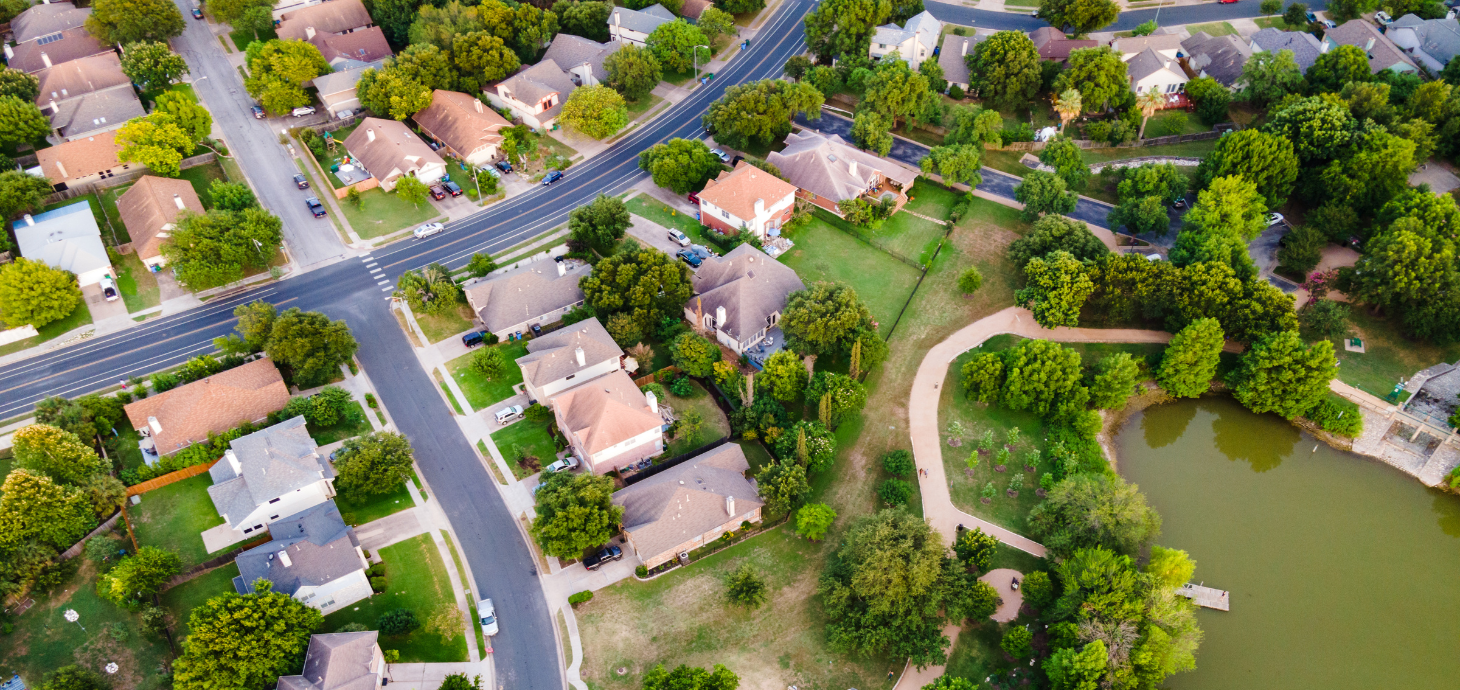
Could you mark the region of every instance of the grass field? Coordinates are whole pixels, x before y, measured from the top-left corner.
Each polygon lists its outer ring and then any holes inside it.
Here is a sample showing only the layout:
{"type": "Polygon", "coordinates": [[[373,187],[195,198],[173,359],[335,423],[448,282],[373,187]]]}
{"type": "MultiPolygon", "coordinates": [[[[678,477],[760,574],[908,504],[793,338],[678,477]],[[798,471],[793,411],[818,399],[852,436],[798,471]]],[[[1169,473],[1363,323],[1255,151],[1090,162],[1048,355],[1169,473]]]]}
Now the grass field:
{"type": "Polygon", "coordinates": [[[687,438],[677,437],[668,443],[667,453],[668,457],[675,457],[728,436],[730,432],[729,420],[713,399],[711,394],[698,383],[692,383],[693,391],[689,397],[680,397],[669,393],[663,403],[674,409],[677,415],[691,409],[696,410],[702,415],[704,422],[698,438],[692,444],[687,438]]]}
{"type": "MultiPolygon", "coordinates": [[[[456,612],[455,600],[443,562],[430,534],[423,534],[378,551],[385,565],[386,591],[359,602],[348,608],[328,615],[322,632],[335,631],[349,623],[359,623],[376,630],[379,617],[386,612],[400,608],[411,609],[422,623],[445,610],[456,612]]],[[[454,636],[447,638],[422,628],[403,635],[380,635],[379,642],[381,649],[399,649],[401,662],[462,662],[468,660],[464,621],[457,627],[454,636]]]]}
{"type": "Polygon", "coordinates": [[[257,34],[257,40],[253,31],[235,30],[228,35],[236,48],[241,52],[246,50],[248,44],[255,40],[268,41],[277,38],[276,32],[272,29],[267,29],[257,34]]]}
{"type": "Polygon", "coordinates": [[[129,312],[135,313],[160,304],[160,291],[155,277],[142,261],[133,253],[122,255],[108,247],[108,254],[116,273],[117,287],[129,312]]]}
{"type": "Polygon", "coordinates": [[[379,188],[364,191],[360,196],[361,202],[358,207],[347,201],[340,201],[339,207],[350,226],[362,238],[373,238],[391,234],[426,222],[439,215],[430,201],[423,201],[417,206],[401,199],[393,193],[388,193],[379,188]]]}
{"type": "MultiPolygon", "coordinates": [[[[382,494],[366,495],[356,495],[343,490],[335,497],[335,502],[341,513],[343,520],[349,525],[361,525],[413,507],[414,503],[404,481],[393,490],[382,494]]],[[[419,487],[419,480],[412,470],[412,476],[419,487]]]]}
{"type": "Polygon", "coordinates": [[[238,567],[232,562],[165,591],[160,596],[163,608],[167,609],[171,615],[174,623],[172,630],[174,635],[179,642],[188,634],[188,622],[190,612],[213,597],[235,591],[232,580],[239,575],[238,567]]]}
{"type": "Polygon", "coordinates": [[[1339,362],[1338,379],[1382,398],[1391,392],[1400,379],[1408,379],[1420,370],[1442,362],[1453,362],[1460,358],[1460,343],[1442,346],[1407,339],[1400,333],[1396,325],[1385,319],[1373,316],[1363,307],[1352,308],[1352,333],[1363,340],[1366,353],[1347,352],[1340,341],[1334,341],[1334,349],[1339,362]]]}
{"type": "Polygon", "coordinates": [[[463,303],[458,305],[456,310],[440,314],[414,313],[415,318],[422,331],[433,344],[472,328],[474,314],[469,305],[463,303]]]}
{"type": "Polygon", "coordinates": [[[93,323],[92,316],[83,300],[71,314],[64,318],[50,323],[37,329],[37,335],[15,342],[0,346],[0,356],[28,349],[54,339],[73,330],[93,323]]]}
{"type": "Polygon", "coordinates": [[[678,212],[650,196],[640,195],[625,203],[630,213],[637,215],[666,227],[679,229],[692,239],[693,243],[706,244],[704,237],[704,227],[694,216],[678,212]]]}
{"type": "Polygon", "coordinates": [[[1151,138],[1175,135],[1193,134],[1211,131],[1210,127],[1204,124],[1194,114],[1179,110],[1167,110],[1154,115],[1148,121],[1145,133],[1146,137],[1151,138]]]}
{"type": "Polygon", "coordinates": [[[1237,33],[1236,29],[1228,22],[1222,21],[1201,24],[1187,25],[1187,30],[1193,35],[1199,32],[1204,32],[1212,36],[1233,35],[1237,33]]]}
{"type": "Polygon", "coordinates": [[[504,400],[514,395],[514,386],[523,382],[521,369],[514,361],[527,353],[524,341],[507,341],[491,347],[499,349],[507,362],[502,373],[494,379],[489,380],[483,374],[470,367],[475,351],[452,360],[446,363],[447,370],[466,396],[468,404],[476,410],[483,410],[497,402],[504,400]]]}
{"type": "Polygon", "coordinates": [[[520,480],[535,473],[556,459],[557,446],[547,428],[553,423],[535,423],[530,420],[524,419],[491,434],[492,440],[512,470],[515,477],[520,480]],[[519,461],[519,456],[536,458],[538,469],[522,465],[519,461]]]}
{"type": "Polygon", "coordinates": [[[842,282],[851,285],[867,305],[884,336],[890,331],[919,278],[918,270],[832,226],[819,211],[810,223],[789,236],[796,244],[791,250],[779,258],[781,262],[794,270],[808,286],[818,281],[842,282]]]}
{"type": "Polygon", "coordinates": [[[659,103],[663,101],[662,97],[651,94],[649,97],[636,102],[628,102],[627,105],[628,120],[631,122],[653,109],[659,103]]]}
{"type": "Polygon", "coordinates": [[[207,487],[214,483],[207,472],[143,494],[138,505],[128,507],[127,516],[139,547],[149,545],[173,551],[181,556],[184,568],[204,562],[210,556],[205,550],[200,532],[224,523],[207,492],[207,487]]]}
{"type": "Polygon", "coordinates": [[[339,423],[326,427],[321,427],[311,424],[307,424],[307,430],[317,445],[323,446],[347,439],[367,434],[372,431],[372,427],[361,404],[356,401],[351,401],[347,408],[348,412],[344,415],[339,423]]]}
{"type": "Polygon", "coordinates": [[[1259,28],[1274,28],[1284,31],[1303,31],[1307,26],[1289,26],[1280,15],[1272,17],[1261,17],[1252,19],[1259,28]]]}

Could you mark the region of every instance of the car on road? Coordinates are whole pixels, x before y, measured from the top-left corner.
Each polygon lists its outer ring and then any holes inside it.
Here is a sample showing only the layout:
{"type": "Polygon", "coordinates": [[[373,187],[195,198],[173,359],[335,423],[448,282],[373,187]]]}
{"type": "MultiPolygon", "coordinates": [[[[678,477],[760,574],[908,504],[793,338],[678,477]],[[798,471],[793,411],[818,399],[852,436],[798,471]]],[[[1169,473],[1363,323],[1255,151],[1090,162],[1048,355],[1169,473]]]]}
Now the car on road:
{"type": "Polygon", "coordinates": [[[489,637],[493,636],[498,633],[499,629],[498,623],[495,614],[495,609],[493,603],[490,599],[481,599],[478,605],[479,622],[481,626],[484,636],[489,637]]]}
{"type": "Polygon", "coordinates": [[[580,463],[578,459],[572,455],[568,455],[562,459],[552,463],[544,470],[549,473],[554,473],[562,471],[575,469],[579,467],[580,463]]]}
{"type": "Polygon", "coordinates": [[[520,405],[513,405],[503,408],[495,413],[495,418],[499,425],[505,425],[512,420],[524,417],[524,408],[520,405]]]}
{"type": "Polygon", "coordinates": [[[504,160],[494,163],[495,167],[502,172],[509,173],[513,172],[513,169],[509,162],[504,160]]]}
{"type": "Polygon", "coordinates": [[[1279,213],[1271,213],[1266,216],[1267,225],[1270,226],[1279,224],[1285,221],[1285,217],[1279,213]]]}
{"type": "Polygon", "coordinates": [[[201,9],[197,7],[193,7],[191,10],[192,15],[195,19],[202,20],[204,17],[203,13],[201,9]]]}
{"type": "Polygon", "coordinates": [[[262,107],[258,105],[251,106],[251,111],[255,119],[263,119],[266,117],[266,113],[262,107]]]}
{"type": "Polygon", "coordinates": [[[447,193],[444,187],[439,184],[432,184],[429,188],[429,192],[432,198],[438,200],[444,199],[446,197],[447,193]]]}
{"type": "Polygon", "coordinates": [[[1218,0],[1219,5],[1220,4],[1235,4],[1239,1],[1237,0],[1218,0]]]}
{"type": "Polygon", "coordinates": [[[703,263],[703,259],[699,257],[696,253],[689,249],[685,249],[677,253],[676,257],[683,261],[693,268],[697,268],[703,263]]]}
{"type": "Polygon", "coordinates": [[[555,170],[547,173],[542,180],[542,185],[547,186],[563,178],[564,174],[560,171],[555,170]]]}
{"type": "Polygon", "coordinates": [[[443,181],[442,185],[450,196],[454,197],[461,196],[463,192],[462,188],[454,182],[449,180],[447,181],[443,181]]]}
{"type": "Polygon", "coordinates": [[[326,216],[326,209],[317,197],[307,197],[306,202],[307,206],[315,218],[318,218],[326,216]]]}
{"type": "Polygon", "coordinates": [[[291,111],[291,115],[294,117],[302,117],[314,114],[317,110],[311,106],[305,106],[303,107],[296,108],[291,111]]]}
{"type": "Polygon", "coordinates": [[[104,275],[100,282],[100,287],[103,295],[106,301],[114,301],[119,298],[119,294],[117,290],[115,282],[110,275],[104,275]]]}
{"type": "Polygon", "coordinates": [[[723,162],[727,163],[730,162],[731,158],[724,150],[718,149],[712,149],[711,153],[717,157],[723,162]]]}
{"type": "Polygon", "coordinates": [[[444,231],[444,225],[439,222],[431,222],[418,227],[413,232],[413,236],[417,239],[425,238],[444,231]]]}
{"type": "Polygon", "coordinates": [[[668,232],[668,239],[682,247],[689,247],[691,244],[691,240],[682,232],[676,229],[670,229],[668,232]]]}
{"type": "Polygon", "coordinates": [[[307,178],[304,174],[295,174],[293,179],[298,189],[308,189],[310,185],[307,178]]]}
{"type": "Polygon", "coordinates": [[[621,560],[623,556],[622,550],[619,546],[609,545],[594,554],[584,558],[583,562],[586,568],[591,571],[600,568],[605,562],[621,560]]]}

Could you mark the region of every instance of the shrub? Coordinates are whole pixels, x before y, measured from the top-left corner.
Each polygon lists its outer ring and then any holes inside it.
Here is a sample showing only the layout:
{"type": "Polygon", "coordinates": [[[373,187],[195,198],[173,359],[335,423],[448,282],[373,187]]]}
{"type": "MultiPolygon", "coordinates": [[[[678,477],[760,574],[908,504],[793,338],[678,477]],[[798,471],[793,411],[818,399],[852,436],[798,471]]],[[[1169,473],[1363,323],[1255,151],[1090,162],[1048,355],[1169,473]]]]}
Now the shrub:
{"type": "Polygon", "coordinates": [[[1034,140],[1034,133],[1030,124],[1026,122],[1019,122],[1012,125],[1006,126],[1001,133],[1001,140],[1006,145],[1011,142],[1030,142],[1034,140]]]}
{"type": "Polygon", "coordinates": [[[688,376],[677,378],[672,382],[669,387],[670,392],[676,396],[681,397],[689,397],[693,392],[692,384],[688,376]]]}
{"type": "Polygon", "coordinates": [[[641,564],[635,568],[635,575],[640,578],[646,578],[648,575],[648,571],[647,567],[641,564]]]}
{"type": "Polygon", "coordinates": [[[368,406],[372,409],[378,409],[378,403],[373,393],[365,393],[365,399],[368,406]]]}
{"type": "Polygon", "coordinates": [[[727,597],[731,603],[745,606],[754,609],[764,604],[768,598],[767,585],[759,573],[748,563],[742,563],[730,577],[727,583],[727,597]]]}
{"type": "Polygon", "coordinates": [[[968,267],[959,277],[958,282],[959,290],[964,294],[972,294],[978,291],[981,286],[983,281],[983,277],[976,267],[968,267]]]}
{"type": "Polygon", "coordinates": [[[1032,635],[1027,628],[1021,626],[1010,629],[1004,636],[1000,644],[1003,650],[1018,660],[1028,656],[1031,650],[1032,635]]]}
{"type": "Polygon", "coordinates": [[[580,604],[590,601],[594,595],[592,591],[586,590],[570,595],[568,600],[570,605],[576,607],[580,604]]]}
{"type": "Polygon", "coordinates": [[[370,566],[370,567],[367,571],[367,576],[372,577],[381,577],[385,575],[384,563],[378,563],[370,566]]]}
{"type": "Polygon", "coordinates": [[[894,477],[902,477],[911,474],[915,468],[914,460],[912,455],[908,450],[900,449],[888,452],[882,459],[884,469],[894,477]]]}
{"type": "Polygon", "coordinates": [[[881,484],[877,490],[879,497],[885,504],[891,507],[906,505],[913,493],[912,486],[907,482],[897,479],[888,479],[881,484]]]}
{"type": "Polygon", "coordinates": [[[152,391],[160,393],[176,387],[179,383],[178,378],[173,374],[162,372],[151,375],[152,391]]]}
{"type": "Polygon", "coordinates": [[[420,623],[411,609],[399,608],[388,611],[381,615],[377,622],[377,626],[380,631],[388,635],[397,635],[407,633],[420,627],[420,623]]]}
{"type": "MultiPolygon", "coordinates": [[[[965,98],[965,92],[959,85],[955,84],[950,87],[948,94],[949,97],[955,100],[961,100],[965,98]]],[[[955,29],[955,31],[962,30],[960,29],[955,29]]]]}
{"type": "Polygon", "coordinates": [[[383,577],[369,577],[369,583],[373,592],[378,593],[382,593],[386,591],[387,587],[386,579],[383,577]]]}
{"type": "Polygon", "coordinates": [[[1350,438],[1357,437],[1363,430],[1363,417],[1357,405],[1347,400],[1329,397],[1322,400],[1303,415],[1320,426],[1325,431],[1350,438]]]}
{"type": "Polygon", "coordinates": [[[1054,601],[1056,592],[1054,584],[1047,573],[1043,571],[1036,571],[1026,575],[1021,585],[1021,589],[1025,603],[1036,609],[1043,609],[1054,601]]]}

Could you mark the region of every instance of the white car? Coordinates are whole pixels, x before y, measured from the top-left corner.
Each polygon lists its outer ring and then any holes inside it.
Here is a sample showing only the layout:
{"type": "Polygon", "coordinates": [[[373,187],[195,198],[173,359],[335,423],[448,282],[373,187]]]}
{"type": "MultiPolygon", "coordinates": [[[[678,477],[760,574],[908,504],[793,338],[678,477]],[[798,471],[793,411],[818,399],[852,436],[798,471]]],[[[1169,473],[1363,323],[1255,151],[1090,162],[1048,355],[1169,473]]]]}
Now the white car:
{"type": "Polygon", "coordinates": [[[727,153],[720,149],[712,149],[710,152],[724,162],[728,163],[732,159],[727,153]]]}
{"type": "Polygon", "coordinates": [[[293,109],[291,113],[292,117],[302,117],[314,114],[316,111],[315,107],[308,106],[293,109]]]}
{"type": "Polygon", "coordinates": [[[114,301],[119,298],[119,294],[117,290],[115,282],[110,275],[104,275],[101,279],[99,285],[106,301],[114,301]]]}
{"type": "Polygon", "coordinates": [[[682,232],[676,229],[670,229],[668,232],[668,239],[673,242],[682,247],[689,247],[691,244],[691,240],[682,232]]]}
{"type": "Polygon", "coordinates": [[[1381,26],[1386,26],[1393,22],[1393,20],[1390,15],[1383,11],[1375,12],[1374,18],[1375,22],[1381,26]]]}
{"type": "Polygon", "coordinates": [[[1279,213],[1271,213],[1266,216],[1267,225],[1270,226],[1279,224],[1285,221],[1285,217],[1279,213]]]}
{"type": "Polygon", "coordinates": [[[495,613],[494,605],[490,599],[484,599],[479,601],[478,608],[479,620],[483,634],[487,637],[491,637],[498,633],[499,628],[495,613]]]}
{"type": "Polygon", "coordinates": [[[570,455],[553,463],[548,466],[545,471],[550,473],[554,473],[566,470],[576,469],[579,465],[579,460],[574,456],[570,455]]]}
{"type": "Polygon", "coordinates": [[[444,231],[444,224],[437,222],[433,222],[422,225],[413,231],[413,236],[418,239],[427,237],[444,231]]]}
{"type": "Polygon", "coordinates": [[[513,405],[503,408],[495,413],[495,419],[499,425],[505,425],[514,420],[524,416],[524,408],[520,405],[513,405]]]}

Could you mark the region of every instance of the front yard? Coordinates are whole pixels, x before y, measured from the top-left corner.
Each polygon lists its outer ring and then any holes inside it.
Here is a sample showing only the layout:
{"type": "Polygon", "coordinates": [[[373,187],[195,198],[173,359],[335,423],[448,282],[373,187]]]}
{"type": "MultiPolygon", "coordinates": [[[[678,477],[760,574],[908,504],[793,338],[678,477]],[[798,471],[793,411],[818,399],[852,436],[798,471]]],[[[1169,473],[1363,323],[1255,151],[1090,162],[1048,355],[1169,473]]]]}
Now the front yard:
{"type": "Polygon", "coordinates": [[[557,445],[549,430],[553,422],[539,423],[524,419],[491,434],[491,439],[511,468],[516,479],[520,480],[534,474],[556,459],[557,445]]]}
{"type": "Polygon", "coordinates": [[[211,477],[207,472],[140,495],[140,504],[127,507],[126,513],[138,546],[152,546],[176,552],[181,556],[184,568],[202,563],[210,557],[203,544],[201,532],[224,523],[207,492],[207,487],[212,485],[211,477]]]}
{"type": "Polygon", "coordinates": [[[117,287],[129,312],[133,313],[157,306],[160,302],[160,290],[155,276],[137,256],[135,252],[124,255],[117,254],[109,247],[108,253],[116,273],[117,287]]]}
{"type": "MultiPolygon", "coordinates": [[[[389,492],[371,495],[357,494],[341,489],[334,500],[341,513],[342,519],[349,525],[358,526],[413,507],[414,503],[404,481],[389,492]]],[[[420,488],[420,479],[412,469],[412,481],[420,488]]]]}
{"type": "Polygon", "coordinates": [[[373,428],[369,421],[363,408],[359,402],[351,400],[340,422],[334,425],[322,427],[307,423],[307,430],[317,445],[323,446],[347,439],[371,433],[373,428]]]}
{"type": "Polygon", "coordinates": [[[502,373],[494,379],[489,379],[471,367],[474,351],[446,363],[447,370],[466,396],[468,404],[475,410],[483,410],[498,402],[513,396],[515,386],[523,382],[521,370],[514,361],[528,353],[524,341],[507,341],[491,347],[501,351],[507,363],[502,373]]]}
{"type": "Polygon", "coordinates": [[[412,610],[423,627],[403,635],[379,635],[380,648],[399,650],[401,663],[423,662],[434,663],[463,662],[468,660],[465,632],[468,622],[460,615],[444,564],[430,534],[422,534],[378,551],[385,568],[386,591],[359,602],[348,608],[328,615],[321,632],[333,632],[350,623],[359,623],[370,629],[377,629],[380,616],[389,611],[402,608],[412,610]],[[443,617],[457,615],[449,637],[427,629],[433,616],[443,617]]]}
{"type": "Polygon", "coordinates": [[[417,323],[429,341],[433,344],[471,329],[475,315],[468,304],[464,302],[456,306],[455,310],[446,312],[441,314],[413,313],[417,323]]]}
{"type": "Polygon", "coordinates": [[[37,335],[18,341],[4,345],[0,345],[0,356],[17,352],[31,348],[56,338],[73,330],[94,323],[89,309],[82,301],[71,314],[64,318],[45,325],[37,329],[37,335]]]}
{"type": "Polygon", "coordinates": [[[788,235],[797,244],[778,260],[794,270],[808,286],[817,281],[830,281],[850,284],[870,309],[882,335],[888,334],[918,281],[920,272],[911,266],[858,240],[846,233],[836,229],[818,214],[808,225],[788,235]]]}
{"type": "Polygon", "coordinates": [[[650,196],[642,194],[626,202],[626,206],[630,212],[667,228],[675,228],[685,233],[696,244],[708,244],[704,238],[704,226],[692,215],[686,214],[670,207],[650,196]]]}
{"type": "Polygon", "coordinates": [[[337,203],[350,227],[362,238],[370,239],[387,235],[425,223],[440,215],[428,199],[417,206],[402,200],[394,193],[387,193],[378,187],[361,193],[359,206],[342,199],[337,203]]]}

